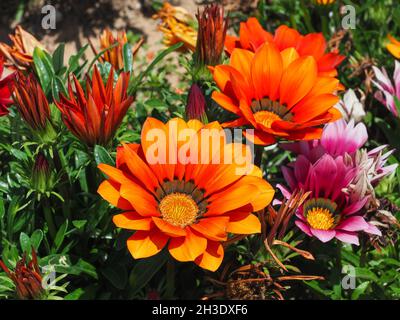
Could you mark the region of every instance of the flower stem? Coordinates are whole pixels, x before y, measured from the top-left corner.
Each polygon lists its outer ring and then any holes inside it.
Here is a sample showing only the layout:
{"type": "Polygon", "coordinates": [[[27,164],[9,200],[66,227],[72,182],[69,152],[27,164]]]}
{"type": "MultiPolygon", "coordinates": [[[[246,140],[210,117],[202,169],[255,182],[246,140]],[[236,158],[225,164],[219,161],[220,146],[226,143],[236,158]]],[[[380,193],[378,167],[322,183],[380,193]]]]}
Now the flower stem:
{"type": "Polygon", "coordinates": [[[174,260],[173,262],[170,258],[167,262],[166,267],[166,285],[165,298],[168,299],[172,299],[174,295],[175,289],[175,267],[174,260]]]}
{"type": "Polygon", "coordinates": [[[48,225],[49,233],[52,239],[54,240],[56,235],[56,229],[54,221],[53,214],[51,211],[51,207],[48,201],[45,201],[43,207],[44,217],[47,224],[48,225]]]}

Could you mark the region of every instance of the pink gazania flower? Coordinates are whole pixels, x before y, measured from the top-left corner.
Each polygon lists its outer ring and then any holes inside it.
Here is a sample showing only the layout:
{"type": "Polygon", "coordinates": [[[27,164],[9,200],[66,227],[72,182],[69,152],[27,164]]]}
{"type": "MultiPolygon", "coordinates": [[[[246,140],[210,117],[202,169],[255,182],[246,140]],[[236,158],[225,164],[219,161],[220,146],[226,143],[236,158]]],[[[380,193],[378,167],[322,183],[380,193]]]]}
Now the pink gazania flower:
{"type": "Polygon", "coordinates": [[[343,192],[343,189],[347,187],[353,181],[357,174],[357,168],[347,162],[343,156],[339,156],[335,158],[329,154],[325,154],[314,164],[304,156],[300,155],[295,162],[288,167],[284,167],[283,172],[285,179],[289,186],[290,191],[281,186],[279,186],[285,197],[290,197],[291,193],[299,189],[311,192],[310,198],[300,207],[296,214],[297,218],[295,224],[304,232],[311,237],[314,236],[323,242],[327,242],[335,238],[343,242],[359,245],[358,234],[359,231],[380,235],[380,231],[374,226],[366,221],[364,217],[360,214],[360,210],[364,207],[368,200],[368,196],[360,197],[356,197],[343,192]]]}
{"type": "Polygon", "coordinates": [[[400,64],[396,59],[395,64],[395,69],[393,77],[394,84],[388,75],[386,69],[383,67],[381,70],[374,66],[373,67],[374,73],[375,71],[376,81],[372,81],[379,90],[375,94],[375,98],[384,105],[391,113],[397,117],[400,115],[396,106],[396,99],[400,99],[400,64]]]}
{"type": "Polygon", "coordinates": [[[289,197],[291,193],[298,189],[312,192],[310,197],[298,211],[296,225],[309,236],[315,236],[325,243],[335,237],[344,242],[358,244],[357,232],[362,231],[380,236],[382,232],[363,218],[365,210],[371,203],[376,202],[374,188],[382,178],[390,174],[397,168],[397,164],[385,166],[388,158],[393,151],[382,154],[382,150],[387,146],[381,146],[370,151],[362,148],[368,138],[366,127],[361,123],[355,125],[353,119],[348,123],[343,119],[327,125],[324,129],[321,140],[282,144],[283,148],[298,154],[297,160],[282,168],[283,173],[289,189],[279,186],[285,197],[289,197]]]}

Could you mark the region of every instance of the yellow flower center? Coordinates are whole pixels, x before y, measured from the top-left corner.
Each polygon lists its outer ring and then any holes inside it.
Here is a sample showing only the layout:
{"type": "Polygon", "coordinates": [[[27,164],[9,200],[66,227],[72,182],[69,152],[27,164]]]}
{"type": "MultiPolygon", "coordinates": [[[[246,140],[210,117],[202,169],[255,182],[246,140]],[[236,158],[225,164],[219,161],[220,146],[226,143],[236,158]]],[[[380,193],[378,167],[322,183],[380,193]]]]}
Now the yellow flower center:
{"type": "Polygon", "coordinates": [[[307,220],[310,226],[315,229],[323,230],[327,230],[331,229],[334,224],[334,218],[332,214],[329,209],[325,208],[314,207],[307,212],[306,217],[307,220]]]}
{"type": "Polygon", "coordinates": [[[162,219],[171,224],[175,226],[180,226],[182,228],[195,222],[198,215],[199,209],[196,203],[190,195],[182,193],[172,193],[165,196],[161,201],[159,205],[159,209],[161,213],[162,219]]]}
{"type": "Polygon", "coordinates": [[[280,116],[272,112],[268,111],[259,111],[255,113],[254,112],[254,117],[256,121],[256,122],[261,124],[267,128],[271,128],[272,123],[277,120],[281,120],[280,116]]]}

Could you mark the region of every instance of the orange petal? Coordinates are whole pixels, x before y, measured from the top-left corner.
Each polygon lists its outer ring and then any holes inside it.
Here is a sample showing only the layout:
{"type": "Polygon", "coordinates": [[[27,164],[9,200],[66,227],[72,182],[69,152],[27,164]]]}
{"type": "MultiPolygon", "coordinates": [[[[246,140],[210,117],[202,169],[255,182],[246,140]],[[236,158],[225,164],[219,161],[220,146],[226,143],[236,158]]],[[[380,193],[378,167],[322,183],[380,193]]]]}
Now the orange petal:
{"type": "Polygon", "coordinates": [[[209,203],[207,209],[207,211],[204,216],[221,215],[227,212],[241,207],[250,204],[254,199],[257,194],[258,188],[253,185],[242,185],[236,186],[236,182],[233,185],[221,192],[215,193],[208,199],[209,203]]]}
{"type": "Polygon", "coordinates": [[[129,202],[122,198],[121,198],[119,189],[120,185],[112,182],[108,180],[106,180],[101,183],[97,191],[100,195],[102,197],[111,204],[116,207],[123,210],[132,210],[133,208],[129,202]]]}
{"type": "Polygon", "coordinates": [[[132,182],[128,183],[125,183],[121,185],[120,193],[123,198],[130,202],[136,212],[143,216],[159,216],[159,213],[157,209],[157,202],[154,197],[137,184],[132,182]]]}
{"type": "Polygon", "coordinates": [[[266,43],[257,50],[251,64],[251,73],[253,84],[255,90],[256,98],[261,99],[268,96],[271,100],[275,100],[278,95],[278,91],[283,71],[283,67],[282,58],[277,48],[272,43],[266,43]]]}
{"type": "Polygon", "coordinates": [[[128,211],[130,212],[124,212],[124,213],[113,216],[113,221],[114,223],[117,227],[132,230],[150,230],[152,225],[152,219],[150,218],[144,218],[140,215],[133,211],[128,211]]]}
{"type": "Polygon", "coordinates": [[[310,120],[318,116],[323,114],[333,107],[339,101],[339,97],[335,96],[331,94],[323,94],[316,97],[312,97],[304,99],[303,101],[294,107],[291,111],[294,115],[292,122],[305,122],[310,120]]]}
{"type": "Polygon", "coordinates": [[[275,138],[271,135],[267,133],[263,132],[259,130],[254,130],[253,128],[252,133],[249,129],[243,132],[244,137],[254,144],[261,145],[270,145],[275,143],[276,142],[275,138]]]}
{"type": "Polygon", "coordinates": [[[290,28],[286,25],[282,25],[276,29],[274,38],[274,42],[281,51],[287,48],[292,47],[296,48],[298,42],[301,38],[301,36],[297,30],[290,28]]]}
{"type": "Polygon", "coordinates": [[[220,92],[216,91],[215,90],[212,94],[212,99],[223,108],[233,113],[237,114],[241,114],[241,112],[238,106],[236,105],[235,104],[231,98],[224,94],[220,92]]]}
{"type": "Polygon", "coordinates": [[[153,220],[156,226],[164,233],[172,237],[182,237],[186,236],[186,232],[185,229],[181,228],[182,227],[172,225],[164,220],[157,217],[152,217],[153,220]]]}
{"type": "Polygon", "coordinates": [[[298,53],[293,47],[285,49],[284,50],[280,52],[282,58],[283,64],[283,68],[284,70],[294,61],[299,58],[299,54],[298,53]]]}
{"type": "Polygon", "coordinates": [[[133,236],[130,237],[127,241],[127,246],[132,256],[136,259],[149,257],[154,255],[160,252],[166,244],[169,238],[165,235],[157,230],[158,229],[154,229],[150,231],[136,231],[133,236]]]}
{"type": "Polygon", "coordinates": [[[190,227],[195,230],[202,234],[206,237],[211,240],[220,241],[225,241],[227,238],[226,228],[229,221],[229,217],[222,216],[220,217],[214,217],[204,218],[200,219],[198,223],[192,224],[190,227]]]}
{"type": "Polygon", "coordinates": [[[123,171],[116,168],[112,166],[102,163],[98,165],[98,168],[112,180],[119,183],[119,184],[126,183],[130,183],[132,182],[130,178],[125,175],[123,171]]]}
{"type": "Polygon", "coordinates": [[[212,241],[208,241],[207,248],[205,252],[197,258],[195,259],[195,263],[204,269],[209,270],[213,272],[217,270],[221,264],[223,260],[224,256],[224,250],[222,245],[218,242],[212,241]]]}
{"type": "Polygon", "coordinates": [[[280,104],[287,104],[288,108],[290,108],[298,102],[305,96],[308,94],[314,85],[317,77],[317,67],[315,59],[312,57],[309,56],[305,57],[301,57],[290,64],[283,74],[280,89],[280,104]]]}
{"type": "Polygon", "coordinates": [[[234,50],[233,51],[230,58],[230,65],[238,71],[243,75],[245,79],[250,79],[251,77],[250,70],[251,66],[251,62],[254,56],[254,53],[250,51],[238,48],[234,50]]]}
{"type": "Polygon", "coordinates": [[[171,255],[177,260],[182,262],[187,261],[193,261],[206,250],[207,244],[207,240],[194,231],[188,228],[186,237],[172,238],[170,241],[168,249],[171,255]]]}
{"type": "Polygon", "coordinates": [[[323,56],[327,46],[326,43],[324,36],[320,33],[310,33],[303,37],[300,41],[296,49],[298,49],[297,50],[301,56],[305,56],[309,55],[313,56],[316,60],[318,60],[323,56]]]}
{"type": "Polygon", "coordinates": [[[230,219],[227,230],[229,233],[240,234],[253,234],[261,232],[261,224],[258,218],[253,214],[245,212],[238,212],[230,214],[229,213],[230,219]]]}

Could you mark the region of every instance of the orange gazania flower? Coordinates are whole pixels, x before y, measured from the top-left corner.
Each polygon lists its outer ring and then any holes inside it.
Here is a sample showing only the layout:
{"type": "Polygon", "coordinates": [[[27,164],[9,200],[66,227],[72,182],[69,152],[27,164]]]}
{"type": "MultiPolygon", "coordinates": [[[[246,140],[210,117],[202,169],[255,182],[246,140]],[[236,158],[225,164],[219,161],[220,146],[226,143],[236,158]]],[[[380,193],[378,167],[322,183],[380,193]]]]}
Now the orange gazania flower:
{"type": "MultiPolygon", "coordinates": [[[[124,46],[128,41],[126,33],[124,31],[120,31],[117,33],[117,37],[114,37],[110,29],[106,27],[103,31],[99,39],[100,41],[100,50],[102,51],[114,45],[116,45],[105,52],[100,60],[109,62],[113,66],[115,70],[121,70],[124,68],[123,51],[124,46]]],[[[143,37],[135,45],[132,49],[132,55],[135,56],[137,52],[143,43],[143,37]]],[[[91,42],[90,43],[93,51],[97,56],[97,52],[91,42]]]]}
{"type": "Polygon", "coordinates": [[[115,132],[121,123],[129,107],[133,101],[133,97],[127,95],[127,90],[130,76],[129,73],[121,72],[114,88],[114,70],[111,69],[106,86],[104,84],[98,68],[94,66],[93,79],[86,79],[86,94],[74,75],[75,92],[74,92],[70,81],[68,85],[69,98],[60,93],[60,101],[54,101],[62,114],[63,121],[68,128],[76,137],[89,146],[94,146],[95,144],[106,145],[113,137],[115,132]]]}
{"type": "Polygon", "coordinates": [[[177,7],[173,6],[167,2],[165,2],[161,10],[157,14],[153,15],[153,19],[160,19],[161,21],[158,29],[164,33],[164,39],[163,41],[166,46],[171,46],[182,41],[184,44],[183,48],[193,52],[195,51],[197,38],[197,31],[190,25],[194,21],[194,17],[189,14],[185,9],[181,7],[177,7]]]}
{"type": "Polygon", "coordinates": [[[266,42],[254,53],[248,50],[238,49],[233,50],[229,65],[219,65],[212,69],[214,79],[222,92],[213,91],[212,97],[219,105],[237,115],[238,119],[224,125],[232,126],[251,125],[254,129],[254,135],[246,134],[247,138],[257,144],[265,145],[275,143],[275,137],[280,137],[289,140],[306,140],[319,138],[322,132],[322,125],[340,118],[340,112],[333,107],[340,100],[332,93],[337,90],[339,83],[337,79],[330,77],[324,77],[319,74],[316,60],[311,56],[300,56],[294,48],[288,48],[281,51],[272,43],[266,42]]]}
{"type": "Polygon", "coordinates": [[[327,5],[335,3],[336,0],[316,0],[316,3],[320,5],[327,5]]]}
{"type": "Polygon", "coordinates": [[[9,35],[12,42],[12,47],[4,43],[0,43],[0,53],[2,53],[6,59],[6,65],[15,69],[24,70],[30,67],[30,66],[33,61],[33,53],[36,46],[44,50],[43,46],[33,35],[26,31],[20,26],[17,26],[15,30],[15,35],[9,35]]]}
{"type": "Polygon", "coordinates": [[[273,42],[280,51],[290,48],[295,48],[300,56],[313,56],[317,63],[318,71],[321,75],[332,76],[337,76],[336,67],[346,58],[335,51],[326,53],[327,45],[326,41],[322,33],[311,33],[303,36],[296,30],[283,25],[276,29],[274,36],[264,29],[256,18],[252,17],[240,24],[239,37],[226,35],[225,45],[227,52],[230,53],[236,48],[246,49],[254,52],[262,45],[266,42],[273,42]]]}
{"type": "Polygon", "coordinates": [[[388,35],[387,37],[389,40],[391,42],[386,45],[387,50],[394,56],[394,57],[399,59],[400,57],[400,41],[399,41],[392,36],[390,35],[388,35]]]}
{"type": "Polygon", "coordinates": [[[134,259],[150,257],[158,253],[168,244],[168,249],[173,258],[179,261],[193,261],[202,268],[214,271],[219,267],[223,259],[224,251],[221,242],[226,241],[229,233],[242,234],[260,233],[260,222],[253,212],[263,209],[271,202],[274,192],[272,188],[262,177],[261,170],[253,165],[249,170],[237,170],[242,166],[235,164],[239,161],[223,162],[224,155],[245,149],[243,144],[226,144],[221,126],[215,122],[205,125],[197,120],[185,121],[177,117],[165,124],[153,118],[148,118],[144,123],[141,136],[141,144],[131,144],[118,148],[117,155],[116,168],[105,164],[100,164],[99,169],[109,177],[101,184],[98,191],[101,196],[113,205],[125,211],[113,217],[115,225],[122,228],[136,231],[127,241],[127,246],[134,259]],[[204,134],[215,129],[218,137],[220,154],[212,153],[210,141],[204,134]],[[157,132],[161,133],[160,140],[156,141],[158,157],[165,160],[158,161],[153,155],[155,143],[149,140],[157,132]],[[187,162],[179,157],[189,149],[194,158],[187,162]],[[183,134],[185,139],[180,138],[183,134]]]}

